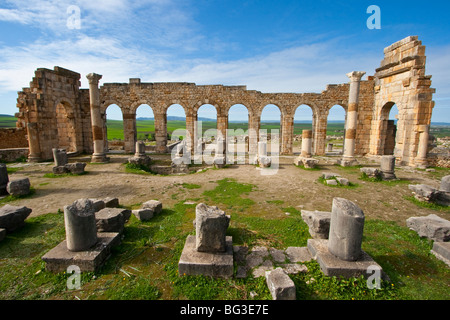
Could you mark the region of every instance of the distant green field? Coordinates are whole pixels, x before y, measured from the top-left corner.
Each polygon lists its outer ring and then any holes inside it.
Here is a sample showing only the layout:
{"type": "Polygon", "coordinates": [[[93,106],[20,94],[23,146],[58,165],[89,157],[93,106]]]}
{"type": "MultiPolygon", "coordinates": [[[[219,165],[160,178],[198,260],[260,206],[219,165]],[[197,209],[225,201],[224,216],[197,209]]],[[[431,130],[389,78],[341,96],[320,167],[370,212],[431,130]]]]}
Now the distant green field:
{"type": "Polygon", "coordinates": [[[0,118],[0,128],[15,128],[16,126],[17,119],[15,117],[9,116],[5,116],[1,115],[0,118]]]}
{"type": "MultiPolygon", "coordinates": [[[[108,139],[111,140],[115,139],[119,140],[123,140],[123,128],[122,121],[118,120],[107,120],[107,125],[108,139]]],[[[154,124],[154,120],[138,120],[136,123],[138,139],[145,139],[147,135],[155,133],[154,124]]],[[[330,123],[327,128],[327,135],[343,135],[344,123],[330,123]]],[[[185,130],[186,126],[185,121],[174,121],[167,121],[167,130],[168,134],[172,134],[173,131],[177,129],[185,130]]],[[[312,128],[312,123],[296,123],[294,126],[294,134],[301,134],[303,130],[312,128]]],[[[245,131],[248,130],[248,123],[246,122],[239,123],[235,122],[230,122],[227,128],[236,130],[241,129],[245,131]]],[[[266,129],[270,134],[270,130],[275,129],[280,130],[280,125],[277,123],[267,123],[261,122],[261,129],[266,129]]],[[[216,129],[216,122],[210,122],[202,121],[202,133],[210,129],[216,129]]]]}

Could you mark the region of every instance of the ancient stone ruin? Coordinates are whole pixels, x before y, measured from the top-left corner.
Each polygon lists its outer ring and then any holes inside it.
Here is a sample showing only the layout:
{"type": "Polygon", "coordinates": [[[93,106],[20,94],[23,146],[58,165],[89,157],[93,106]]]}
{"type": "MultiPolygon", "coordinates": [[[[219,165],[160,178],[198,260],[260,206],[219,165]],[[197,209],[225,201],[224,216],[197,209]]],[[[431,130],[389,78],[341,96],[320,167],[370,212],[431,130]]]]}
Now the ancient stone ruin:
{"type": "Polygon", "coordinates": [[[201,203],[196,206],[196,216],[194,223],[196,234],[195,236],[189,235],[186,240],[184,248],[180,258],[178,268],[180,276],[187,275],[203,275],[224,278],[231,278],[233,275],[233,255],[232,236],[226,236],[226,231],[229,225],[230,217],[225,214],[225,212],[216,207],[208,206],[205,204],[201,203]]]}
{"type": "MultiPolygon", "coordinates": [[[[123,116],[124,138],[124,151],[133,154],[136,150],[137,133],[136,126],[136,110],[140,105],[147,104],[152,108],[155,120],[156,153],[167,153],[167,109],[173,104],[179,104],[184,108],[186,116],[186,149],[189,154],[196,154],[199,138],[196,128],[199,108],[205,104],[214,105],[217,111],[217,132],[227,142],[228,112],[234,104],[244,104],[249,111],[248,134],[248,145],[249,159],[254,159],[258,151],[258,141],[262,140],[259,132],[262,109],[269,104],[275,104],[281,111],[280,154],[293,154],[293,125],[295,110],[302,104],[309,105],[313,114],[313,128],[308,135],[311,147],[311,154],[315,156],[325,155],[327,144],[326,138],[327,116],[331,106],[340,105],[346,110],[346,124],[344,150],[340,165],[354,165],[357,156],[372,156],[393,155],[399,164],[417,167],[425,167],[428,161],[430,121],[434,104],[432,97],[435,89],[431,88],[431,76],[425,74],[426,59],[425,47],[417,36],[410,36],[384,48],[384,58],[374,74],[362,79],[366,72],[355,71],[348,73],[349,83],[328,85],[321,93],[264,93],[248,89],[244,86],[198,85],[191,83],[144,83],[134,77],[127,83],[105,83],[99,87],[102,76],[94,73],[86,75],[89,82],[89,89],[80,88],[81,74],[57,66],[53,70],[42,68],[37,69],[29,87],[19,92],[17,101],[18,113],[17,127],[26,129],[29,148],[28,161],[38,161],[52,158],[52,149],[65,149],[72,154],[92,153],[92,162],[108,162],[106,109],[113,104],[120,106],[123,116]],[[399,112],[397,124],[389,120],[389,111],[395,103],[399,112]]],[[[225,142],[223,152],[216,154],[218,164],[227,152],[225,142]]]]}
{"type": "Polygon", "coordinates": [[[87,271],[96,271],[106,260],[110,256],[111,247],[120,244],[120,233],[123,228],[123,225],[129,217],[130,212],[118,211],[112,212],[107,208],[100,210],[100,214],[96,216],[96,207],[91,199],[79,199],[72,204],[64,207],[64,216],[66,236],[65,240],[45,254],[42,259],[46,264],[46,270],[53,272],[59,272],[66,271],[69,266],[74,265],[78,266],[82,272],[87,271]],[[103,232],[104,229],[113,230],[113,232],[103,232]],[[104,214],[102,210],[107,210],[104,214]]]}
{"type": "Polygon", "coordinates": [[[323,273],[328,276],[342,276],[348,278],[353,277],[357,278],[361,276],[368,277],[367,270],[371,267],[375,266],[386,280],[387,275],[382,272],[382,268],[365,252],[361,248],[365,217],[363,211],[354,203],[346,199],[340,198],[334,198],[330,220],[328,239],[308,239],[308,248],[312,255],[319,263],[323,273]]]}

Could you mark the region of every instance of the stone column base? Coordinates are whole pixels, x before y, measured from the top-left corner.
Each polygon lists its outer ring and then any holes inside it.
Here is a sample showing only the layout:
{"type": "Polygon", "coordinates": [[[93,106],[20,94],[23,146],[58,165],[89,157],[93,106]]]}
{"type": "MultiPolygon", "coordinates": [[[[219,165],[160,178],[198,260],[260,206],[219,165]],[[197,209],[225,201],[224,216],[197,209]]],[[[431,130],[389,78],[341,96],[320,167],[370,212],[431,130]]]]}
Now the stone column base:
{"type": "Polygon", "coordinates": [[[105,154],[93,154],[91,160],[91,162],[96,163],[104,163],[109,162],[110,158],[108,156],[107,158],[105,154]]]}

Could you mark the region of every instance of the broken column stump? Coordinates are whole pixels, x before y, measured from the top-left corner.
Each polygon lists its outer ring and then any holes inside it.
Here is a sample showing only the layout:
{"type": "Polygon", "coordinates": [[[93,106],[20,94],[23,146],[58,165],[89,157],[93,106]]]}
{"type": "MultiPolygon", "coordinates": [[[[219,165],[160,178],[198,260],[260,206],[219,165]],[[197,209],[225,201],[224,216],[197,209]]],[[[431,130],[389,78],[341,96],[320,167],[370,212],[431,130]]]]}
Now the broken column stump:
{"type": "Polygon", "coordinates": [[[66,239],[43,256],[42,260],[46,262],[46,271],[59,272],[66,271],[69,266],[74,265],[79,267],[82,272],[86,272],[96,271],[106,260],[110,255],[111,247],[120,244],[120,234],[116,232],[97,232],[97,228],[95,216],[95,208],[93,202],[88,199],[78,199],[71,205],[64,207],[64,213],[66,233],[66,239]]]}
{"type": "Polygon", "coordinates": [[[232,237],[226,235],[230,217],[221,210],[216,207],[211,207],[201,203],[196,206],[195,228],[196,232],[195,236],[189,235],[186,240],[184,248],[179,261],[179,275],[203,275],[221,278],[231,278],[233,275],[233,254],[232,237]]]}
{"type": "Polygon", "coordinates": [[[329,240],[323,239],[308,239],[307,245],[308,249],[313,257],[319,264],[323,273],[328,276],[342,276],[346,278],[356,277],[357,278],[362,275],[367,278],[370,274],[366,271],[370,268],[376,268],[380,271],[382,279],[387,279],[387,275],[383,271],[381,267],[365,252],[361,248],[364,220],[364,215],[361,209],[357,205],[350,201],[342,198],[334,198],[333,202],[330,226],[329,240]]]}

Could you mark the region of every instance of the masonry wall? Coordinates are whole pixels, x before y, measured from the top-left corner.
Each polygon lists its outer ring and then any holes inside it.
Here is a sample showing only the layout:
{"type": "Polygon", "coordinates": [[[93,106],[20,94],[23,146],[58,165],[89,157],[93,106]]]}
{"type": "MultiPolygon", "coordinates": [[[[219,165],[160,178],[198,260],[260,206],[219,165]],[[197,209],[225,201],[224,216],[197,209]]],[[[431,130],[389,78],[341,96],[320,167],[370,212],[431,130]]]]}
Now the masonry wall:
{"type": "Polygon", "coordinates": [[[0,128],[0,149],[17,148],[27,148],[28,146],[28,142],[26,134],[26,130],[23,128],[0,128]]]}

